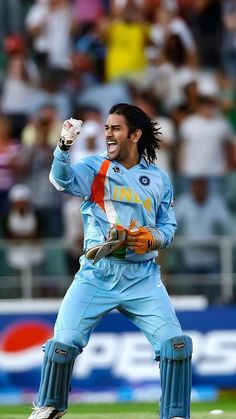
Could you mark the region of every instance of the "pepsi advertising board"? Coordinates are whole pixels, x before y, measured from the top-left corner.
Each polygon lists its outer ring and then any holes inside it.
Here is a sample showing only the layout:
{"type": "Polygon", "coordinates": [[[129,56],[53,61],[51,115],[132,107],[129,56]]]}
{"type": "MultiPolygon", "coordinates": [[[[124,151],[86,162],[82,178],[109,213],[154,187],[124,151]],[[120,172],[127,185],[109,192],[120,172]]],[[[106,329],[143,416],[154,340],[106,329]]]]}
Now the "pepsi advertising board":
{"type": "MultiPolygon", "coordinates": [[[[160,381],[158,364],[153,360],[153,351],[150,344],[134,325],[118,312],[114,311],[104,318],[96,328],[90,339],[89,343],[82,354],[77,357],[73,371],[71,400],[80,401],[124,401],[133,400],[148,401],[157,400],[160,395],[160,381]]],[[[25,309],[22,301],[22,305],[9,306],[5,311],[1,306],[0,317],[0,404],[8,401],[12,403],[31,402],[38,390],[43,353],[41,348],[44,342],[52,337],[53,327],[59,305],[30,303],[25,309]]],[[[193,392],[192,397],[196,399],[213,398],[218,388],[236,388],[236,306],[226,308],[210,308],[202,310],[176,311],[184,331],[192,337],[194,346],[193,363],[193,392]]]]}

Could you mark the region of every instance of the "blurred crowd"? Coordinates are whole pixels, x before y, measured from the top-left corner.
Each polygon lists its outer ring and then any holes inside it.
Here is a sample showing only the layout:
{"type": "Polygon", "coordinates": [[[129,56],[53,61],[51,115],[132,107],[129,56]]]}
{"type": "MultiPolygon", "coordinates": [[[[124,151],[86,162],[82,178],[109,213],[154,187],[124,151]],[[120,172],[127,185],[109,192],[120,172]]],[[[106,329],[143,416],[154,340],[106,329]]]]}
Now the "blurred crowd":
{"type": "MultiPolygon", "coordinates": [[[[54,149],[58,140],[63,120],[72,116],[84,121],[79,141],[74,144],[71,154],[73,162],[89,154],[100,153],[105,150],[104,123],[110,107],[116,102],[130,102],[140,107],[160,124],[162,145],[156,163],[168,172],[173,182],[176,196],[176,212],[179,225],[178,235],[203,241],[218,235],[235,234],[236,216],[236,0],[11,0],[0,0],[0,196],[1,238],[12,240],[15,246],[25,240],[32,250],[30,254],[21,247],[19,255],[14,249],[8,255],[8,264],[13,269],[22,270],[27,263],[36,268],[44,260],[44,253],[39,244],[41,239],[63,238],[66,244],[66,261],[68,274],[73,274],[78,267],[78,258],[82,251],[83,232],[81,223],[78,198],[67,197],[55,191],[48,179],[54,149]]],[[[195,273],[216,273],[220,270],[218,249],[188,248],[182,255],[179,269],[195,273]]]]}

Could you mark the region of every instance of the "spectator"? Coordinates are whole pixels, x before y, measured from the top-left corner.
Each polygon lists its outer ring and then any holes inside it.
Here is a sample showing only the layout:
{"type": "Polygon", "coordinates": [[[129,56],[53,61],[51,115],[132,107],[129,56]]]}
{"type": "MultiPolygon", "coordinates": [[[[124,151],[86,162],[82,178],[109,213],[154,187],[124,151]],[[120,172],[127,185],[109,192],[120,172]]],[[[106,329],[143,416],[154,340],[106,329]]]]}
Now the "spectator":
{"type": "Polygon", "coordinates": [[[187,114],[186,116],[193,113],[197,110],[198,104],[198,84],[197,80],[200,75],[200,71],[195,71],[187,70],[186,68],[186,71],[182,73],[182,77],[180,79],[180,87],[182,88],[183,96],[183,100],[182,104],[186,105],[187,114]]]}
{"type": "Polygon", "coordinates": [[[30,44],[34,59],[40,72],[41,77],[43,77],[47,63],[47,50],[48,46],[47,44],[46,23],[48,11],[48,0],[36,0],[29,8],[25,21],[25,25],[26,31],[30,40],[30,44]]]}
{"type": "Polygon", "coordinates": [[[84,121],[94,121],[101,125],[104,130],[104,123],[101,111],[99,107],[94,106],[84,104],[86,105],[79,106],[75,108],[74,112],[77,117],[77,119],[81,119],[80,118],[84,121]]]}
{"type": "Polygon", "coordinates": [[[43,248],[39,240],[40,238],[40,222],[32,206],[30,189],[25,184],[16,184],[11,189],[9,194],[10,204],[10,208],[6,215],[4,224],[5,230],[5,237],[10,241],[9,249],[7,255],[7,260],[10,267],[15,269],[19,273],[22,278],[23,291],[24,297],[31,296],[32,289],[27,291],[27,286],[32,287],[32,283],[26,283],[27,279],[31,278],[33,269],[41,265],[44,259],[44,255],[43,248]]]}
{"type": "Polygon", "coordinates": [[[223,113],[229,121],[233,129],[234,133],[236,133],[236,86],[233,79],[229,76],[223,71],[219,71],[217,74],[217,79],[220,91],[220,101],[223,113]]]}
{"type": "Polygon", "coordinates": [[[176,138],[175,128],[173,123],[170,118],[161,114],[158,101],[154,96],[153,98],[150,92],[146,94],[145,93],[138,96],[135,101],[135,105],[141,108],[145,112],[153,119],[157,121],[160,126],[161,138],[160,149],[158,152],[157,162],[158,166],[167,172],[170,177],[173,177],[173,156],[174,146],[176,138]]]}
{"type": "MultiPolygon", "coordinates": [[[[79,73],[80,77],[80,82],[84,88],[91,85],[104,81],[105,77],[104,70],[104,62],[106,54],[106,48],[100,34],[99,26],[98,22],[92,22],[88,23],[81,28],[79,36],[75,43],[75,47],[74,52],[72,57],[73,71],[79,73]]],[[[75,77],[75,74],[72,76],[75,77]]]]}
{"type": "Polygon", "coordinates": [[[183,103],[184,99],[184,95],[182,83],[186,74],[193,71],[192,65],[189,60],[189,54],[185,47],[181,38],[178,34],[169,34],[166,40],[161,59],[157,64],[152,64],[148,66],[146,73],[143,74],[142,79],[137,81],[142,85],[152,89],[160,100],[164,111],[168,114],[177,106],[183,103]]]}
{"type": "Polygon", "coordinates": [[[12,138],[11,133],[11,124],[10,119],[3,115],[0,115],[0,215],[4,214],[8,209],[9,203],[8,197],[9,191],[14,184],[16,183],[22,172],[23,165],[23,161],[21,157],[21,146],[18,141],[12,138]]]}
{"type": "Polygon", "coordinates": [[[167,3],[162,1],[159,6],[154,10],[154,21],[152,22],[151,29],[150,37],[153,43],[157,49],[157,58],[161,58],[163,51],[165,47],[166,40],[170,34],[175,34],[179,36],[184,46],[194,61],[195,59],[196,51],[196,47],[192,32],[191,31],[187,24],[178,14],[179,11],[177,1],[167,3]]]}
{"type": "Polygon", "coordinates": [[[56,143],[57,139],[60,134],[61,126],[61,122],[59,116],[55,107],[49,103],[46,103],[38,110],[37,115],[29,121],[26,125],[22,132],[21,140],[23,144],[30,146],[30,145],[35,144],[39,141],[39,137],[43,137],[46,136],[46,140],[47,144],[53,147],[56,143]]]}
{"type": "Polygon", "coordinates": [[[179,86],[182,92],[182,101],[171,109],[169,113],[177,131],[178,132],[179,127],[186,117],[196,112],[198,107],[198,86],[197,82],[198,72],[196,71],[191,71],[190,69],[186,69],[186,71],[183,71],[179,78],[179,86]]]}
{"type": "Polygon", "coordinates": [[[219,188],[222,184],[227,171],[227,147],[232,141],[232,129],[228,121],[221,112],[218,97],[218,89],[217,84],[213,83],[212,79],[202,78],[198,88],[199,99],[197,111],[184,119],[179,128],[179,172],[185,180],[195,176],[205,176],[211,179],[212,187],[219,188]]]}
{"type": "Polygon", "coordinates": [[[81,215],[80,208],[82,201],[77,197],[70,197],[66,197],[66,198],[63,204],[63,216],[64,234],[64,238],[66,246],[67,252],[67,263],[70,276],[71,275],[75,275],[79,268],[79,259],[83,252],[83,243],[84,235],[81,215]],[[73,224],[70,222],[73,218],[73,224]]]}
{"type": "Polygon", "coordinates": [[[72,33],[74,24],[72,8],[69,0],[48,0],[47,4],[41,2],[32,5],[26,18],[26,27],[30,36],[35,39],[34,46],[36,50],[36,57],[43,58],[43,66],[41,66],[41,73],[43,85],[52,84],[54,85],[55,90],[60,89],[62,85],[66,82],[70,73],[71,67],[72,41],[72,33]]]}
{"type": "Polygon", "coordinates": [[[24,173],[24,182],[27,184],[31,191],[31,200],[39,216],[43,221],[42,228],[42,237],[61,237],[63,233],[62,212],[62,197],[57,195],[49,181],[48,176],[52,161],[52,151],[54,147],[49,141],[52,127],[50,118],[41,118],[42,113],[34,126],[34,135],[33,142],[26,143],[23,147],[23,152],[25,160],[24,173]]]}
{"type": "Polygon", "coordinates": [[[235,72],[236,64],[236,0],[225,0],[222,5],[222,11],[223,25],[224,23],[223,30],[222,54],[223,62],[223,67],[227,75],[234,80],[234,86],[236,83],[236,76],[235,72]]]}
{"type": "Polygon", "coordinates": [[[12,135],[16,138],[20,138],[22,130],[26,123],[28,117],[36,105],[36,99],[38,91],[37,87],[39,79],[39,75],[33,61],[28,57],[25,44],[21,36],[10,36],[5,41],[5,49],[7,53],[7,63],[6,72],[3,78],[2,83],[1,108],[3,113],[4,113],[11,119],[12,127],[12,135]]]}
{"type": "Polygon", "coordinates": [[[197,275],[193,279],[193,283],[186,286],[188,292],[193,293],[201,293],[206,295],[210,303],[219,302],[219,283],[216,287],[214,276],[211,284],[211,277],[202,278],[200,274],[219,274],[221,270],[219,248],[215,243],[209,246],[204,246],[204,242],[213,239],[215,235],[225,234],[229,234],[232,227],[231,220],[231,215],[227,209],[224,199],[221,195],[212,195],[209,190],[207,177],[197,177],[192,179],[190,191],[182,194],[176,199],[176,215],[179,226],[179,235],[183,236],[186,240],[186,245],[182,252],[183,269],[185,273],[197,275]]]}
{"type": "Polygon", "coordinates": [[[71,160],[74,165],[79,159],[86,157],[90,155],[99,154],[105,151],[105,132],[103,127],[98,122],[94,121],[85,121],[81,129],[80,138],[81,141],[76,142],[73,146],[71,150],[71,160]]]}
{"type": "MultiPolygon", "coordinates": [[[[23,24],[21,0],[11,0],[9,1],[4,0],[0,1],[0,41],[4,40],[7,35],[14,33],[20,33],[23,29],[23,24]]],[[[1,47],[3,47],[3,45],[1,42],[1,47]]]]}
{"type": "Polygon", "coordinates": [[[84,0],[74,0],[74,11],[75,19],[79,26],[82,27],[90,23],[94,22],[102,16],[104,12],[104,1],[102,0],[91,0],[88,2],[84,2],[84,0]]]}
{"type": "MultiPolygon", "coordinates": [[[[231,147],[229,151],[229,165],[230,169],[229,172],[226,177],[225,183],[225,187],[223,193],[227,203],[227,205],[232,213],[233,217],[236,222],[236,188],[235,189],[236,181],[236,140],[235,142],[231,147]]],[[[236,223],[235,224],[234,232],[236,235],[236,223]]]]}
{"type": "Polygon", "coordinates": [[[201,0],[191,2],[191,11],[188,15],[187,19],[188,23],[191,28],[196,43],[199,60],[199,63],[202,69],[209,70],[215,70],[221,66],[221,56],[222,34],[222,26],[221,4],[225,3],[220,0],[201,0]]]}
{"type": "Polygon", "coordinates": [[[143,71],[147,64],[145,53],[145,46],[147,45],[149,38],[148,24],[143,21],[140,8],[133,2],[129,2],[125,6],[119,16],[101,20],[100,25],[100,29],[106,45],[107,47],[107,52],[105,60],[105,68],[106,80],[110,81],[121,78],[126,78],[131,76],[135,73],[143,71]]]}
{"type": "Polygon", "coordinates": [[[76,105],[78,108],[83,107],[90,107],[97,108],[105,120],[108,111],[112,104],[122,102],[128,103],[132,102],[132,97],[129,83],[123,80],[119,80],[112,82],[99,84],[86,89],[76,97],[76,105]]]}

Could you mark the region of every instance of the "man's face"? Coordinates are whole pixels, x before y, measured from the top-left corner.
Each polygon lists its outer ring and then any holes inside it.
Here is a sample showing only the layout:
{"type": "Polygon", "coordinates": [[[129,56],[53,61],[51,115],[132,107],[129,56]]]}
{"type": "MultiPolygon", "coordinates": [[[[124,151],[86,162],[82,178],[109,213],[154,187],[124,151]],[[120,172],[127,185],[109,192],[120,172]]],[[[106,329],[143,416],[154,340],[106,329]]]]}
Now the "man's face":
{"type": "Polygon", "coordinates": [[[129,157],[133,144],[130,138],[129,139],[128,128],[125,118],[123,115],[114,114],[110,114],[105,125],[106,136],[107,150],[107,155],[110,160],[116,160],[120,162],[126,162],[129,158],[129,157]]]}

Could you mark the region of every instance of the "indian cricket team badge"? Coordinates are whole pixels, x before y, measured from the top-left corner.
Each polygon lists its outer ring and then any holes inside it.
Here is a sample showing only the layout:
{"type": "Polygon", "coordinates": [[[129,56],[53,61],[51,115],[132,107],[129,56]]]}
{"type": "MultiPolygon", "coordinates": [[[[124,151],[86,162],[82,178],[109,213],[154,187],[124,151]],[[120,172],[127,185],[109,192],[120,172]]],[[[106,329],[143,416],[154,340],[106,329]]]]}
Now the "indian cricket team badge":
{"type": "Polygon", "coordinates": [[[120,168],[119,166],[116,166],[112,167],[112,168],[115,173],[123,174],[123,172],[120,168]]]}
{"type": "Polygon", "coordinates": [[[140,183],[144,186],[148,186],[150,184],[150,180],[149,177],[148,177],[144,175],[145,176],[140,176],[139,179],[140,183]]]}

